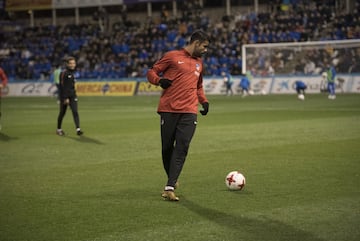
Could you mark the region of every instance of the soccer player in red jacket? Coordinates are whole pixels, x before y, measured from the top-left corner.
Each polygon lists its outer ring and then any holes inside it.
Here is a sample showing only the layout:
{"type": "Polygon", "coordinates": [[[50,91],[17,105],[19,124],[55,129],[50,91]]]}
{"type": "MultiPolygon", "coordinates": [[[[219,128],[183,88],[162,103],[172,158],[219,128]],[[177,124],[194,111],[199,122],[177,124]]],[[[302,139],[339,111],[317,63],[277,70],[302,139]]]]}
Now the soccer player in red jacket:
{"type": "MultiPolygon", "coordinates": [[[[4,70],[0,67],[0,119],[1,117],[1,101],[3,88],[7,85],[8,81],[8,78],[4,70]]],[[[0,125],[0,131],[1,129],[1,123],[0,125]]]]}
{"type": "Polygon", "coordinates": [[[209,36],[204,32],[199,30],[194,32],[191,36],[189,44],[180,50],[169,51],[148,70],[147,75],[147,79],[151,84],[158,85],[164,89],[160,98],[157,111],[160,116],[162,151],[163,165],[168,178],[162,197],[167,200],[174,201],[179,200],[174,191],[178,184],[178,179],[182,170],[188,151],[190,143],[195,131],[197,123],[197,115],[199,102],[203,109],[199,112],[203,115],[207,115],[209,108],[209,103],[204,93],[202,72],[203,70],[202,55],[206,53],[210,40],[209,36]]]}
{"type": "Polygon", "coordinates": [[[7,75],[6,75],[4,70],[0,67],[0,79],[1,81],[0,85],[0,89],[6,86],[8,82],[8,80],[7,75]]]}

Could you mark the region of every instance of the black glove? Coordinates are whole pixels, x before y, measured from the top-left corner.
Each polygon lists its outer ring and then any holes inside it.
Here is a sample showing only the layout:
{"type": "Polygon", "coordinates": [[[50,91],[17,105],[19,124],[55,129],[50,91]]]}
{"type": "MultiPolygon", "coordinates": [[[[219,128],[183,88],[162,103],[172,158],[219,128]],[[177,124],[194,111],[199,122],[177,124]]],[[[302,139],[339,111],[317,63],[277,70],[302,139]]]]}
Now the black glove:
{"type": "Polygon", "coordinates": [[[163,78],[164,79],[160,79],[159,84],[161,87],[161,88],[166,89],[171,86],[172,82],[171,80],[163,78]]]}
{"type": "Polygon", "coordinates": [[[202,103],[203,110],[200,110],[200,113],[203,115],[207,115],[207,114],[209,110],[209,103],[207,102],[203,102],[205,103],[202,103]]]}

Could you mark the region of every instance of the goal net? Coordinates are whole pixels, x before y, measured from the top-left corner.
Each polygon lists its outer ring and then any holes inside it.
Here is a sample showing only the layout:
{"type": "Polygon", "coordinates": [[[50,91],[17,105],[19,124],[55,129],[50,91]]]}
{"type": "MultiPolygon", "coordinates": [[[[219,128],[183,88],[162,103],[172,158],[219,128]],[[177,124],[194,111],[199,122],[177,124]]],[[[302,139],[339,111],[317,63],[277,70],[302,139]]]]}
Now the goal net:
{"type": "Polygon", "coordinates": [[[319,75],[327,69],[329,65],[333,65],[339,74],[360,73],[360,39],[356,40],[327,41],[307,42],[281,43],[255,44],[242,45],[242,72],[251,71],[254,76],[289,75],[289,74],[302,75],[319,75]]]}

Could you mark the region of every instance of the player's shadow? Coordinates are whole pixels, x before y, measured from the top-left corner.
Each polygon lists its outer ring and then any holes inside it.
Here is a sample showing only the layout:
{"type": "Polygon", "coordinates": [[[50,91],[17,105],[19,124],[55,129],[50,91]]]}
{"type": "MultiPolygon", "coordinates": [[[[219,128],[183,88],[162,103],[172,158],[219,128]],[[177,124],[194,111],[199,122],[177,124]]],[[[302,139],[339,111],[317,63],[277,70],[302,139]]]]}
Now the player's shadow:
{"type": "Polygon", "coordinates": [[[19,139],[16,137],[11,137],[8,135],[2,132],[0,132],[0,141],[8,142],[9,141],[19,139]]]}
{"type": "Polygon", "coordinates": [[[94,144],[103,145],[104,143],[94,138],[92,138],[82,135],[83,136],[75,137],[68,136],[68,138],[75,140],[79,142],[86,143],[90,143],[94,144]]]}
{"type": "Polygon", "coordinates": [[[271,219],[265,216],[260,216],[256,219],[249,218],[241,215],[237,216],[222,212],[217,210],[204,207],[189,200],[187,200],[183,197],[179,203],[192,212],[209,220],[232,230],[239,230],[239,239],[241,239],[241,235],[246,233],[246,237],[251,237],[250,240],[259,240],[262,238],[267,238],[276,237],[276,241],[301,241],[305,240],[310,241],[325,241],[309,233],[289,225],[276,220],[271,219]]]}

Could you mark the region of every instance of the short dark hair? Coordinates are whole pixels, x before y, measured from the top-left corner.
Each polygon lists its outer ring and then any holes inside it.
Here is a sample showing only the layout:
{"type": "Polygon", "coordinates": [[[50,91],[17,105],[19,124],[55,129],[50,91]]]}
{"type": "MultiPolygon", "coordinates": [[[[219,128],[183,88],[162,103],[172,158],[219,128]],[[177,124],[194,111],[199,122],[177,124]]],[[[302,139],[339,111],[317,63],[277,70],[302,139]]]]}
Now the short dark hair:
{"type": "Polygon", "coordinates": [[[75,57],[71,56],[69,56],[65,58],[65,62],[68,63],[72,60],[75,60],[75,57]]]}
{"type": "Polygon", "coordinates": [[[197,30],[193,32],[190,38],[190,43],[192,43],[197,40],[199,40],[202,44],[202,42],[209,41],[210,43],[210,39],[209,35],[202,30],[197,30]]]}

